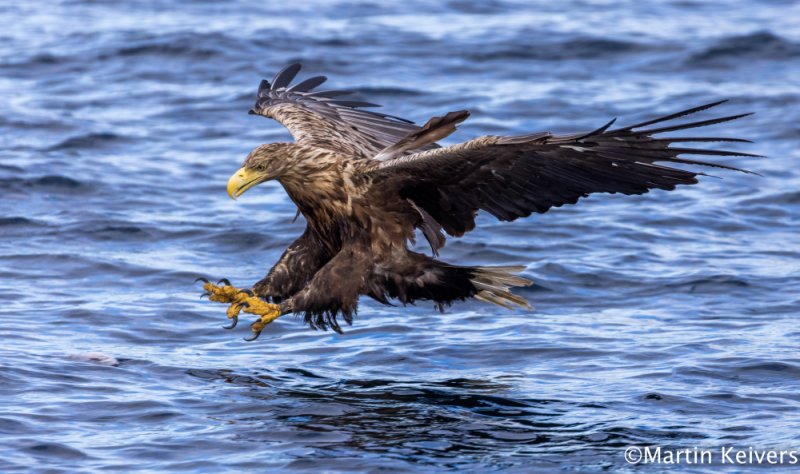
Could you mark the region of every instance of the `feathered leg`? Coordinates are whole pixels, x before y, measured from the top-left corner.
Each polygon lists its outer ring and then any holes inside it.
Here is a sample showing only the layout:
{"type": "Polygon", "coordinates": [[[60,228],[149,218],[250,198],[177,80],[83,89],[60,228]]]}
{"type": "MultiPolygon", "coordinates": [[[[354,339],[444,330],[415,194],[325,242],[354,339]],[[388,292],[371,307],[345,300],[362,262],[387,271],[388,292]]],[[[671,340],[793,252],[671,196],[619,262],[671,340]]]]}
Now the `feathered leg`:
{"type": "Polygon", "coordinates": [[[358,296],[362,294],[372,269],[372,260],[368,249],[354,246],[345,247],[316,273],[307,286],[280,304],[282,313],[304,313],[306,322],[313,328],[325,329],[329,328],[341,333],[341,329],[336,319],[340,312],[348,324],[352,324],[352,318],[357,310],[358,296]]]}
{"type": "Polygon", "coordinates": [[[302,289],[312,278],[331,258],[321,243],[316,241],[310,230],[306,229],[304,233],[290,245],[277,262],[263,279],[253,285],[252,291],[259,297],[278,303],[289,297],[302,289]]]}

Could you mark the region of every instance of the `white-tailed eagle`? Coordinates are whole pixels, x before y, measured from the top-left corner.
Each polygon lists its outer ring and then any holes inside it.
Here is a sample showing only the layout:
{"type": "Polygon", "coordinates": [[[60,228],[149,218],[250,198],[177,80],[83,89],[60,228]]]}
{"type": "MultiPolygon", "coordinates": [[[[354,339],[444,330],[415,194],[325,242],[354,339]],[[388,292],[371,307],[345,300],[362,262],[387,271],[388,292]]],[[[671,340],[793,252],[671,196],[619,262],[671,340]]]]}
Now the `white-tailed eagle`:
{"type": "Polygon", "coordinates": [[[234,326],[241,310],[260,316],[251,326],[255,337],[274,319],[288,313],[302,313],[310,327],[340,331],[337,315],[350,324],[361,294],[388,305],[392,299],[404,304],[429,300],[442,308],[457,300],[474,298],[506,307],[529,307],[524,299],[510,292],[511,287],[530,285],[530,281],[515,274],[525,267],[456,266],[436,259],[447,235],[458,237],[474,229],[477,212],[483,210],[505,222],[568,204],[594,193],[644,194],[652,189],[673,190],[679,185],[697,183],[698,172],[672,167],[672,163],[742,170],[725,165],[682,157],[686,155],[758,156],[740,152],[690,147],[686,143],[747,142],[743,139],[688,136],[658,137],[662,133],[692,129],[730,121],[749,114],[675,123],[679,119],[715,107],[720,101],[621,128],[612,128],[613,120],[596,130],[564,136],[544,132],[510,136],[485,136],[443,148],[435,142],[451,134],[470,114],[463,110],[432,118],[422,127],[400,118],[364,109],[375,105],[342,97],[350,93],[336,90],[313,91],[326,80],[318,76],[291,85],[301,66],[294,64],[280,71],[271,83],[262,80],[255,105],[250,113],[274,119],[290,130],[295,142],[265,144],[255,148],[228,181],[227,192],[234,199],[259,183],[277,179],[308,223],[304,233],[290,245],[270,271],[249,290],[240,290],[224,279],[216,285],[205,280],[204,287],[211,300],[230,304],[228,315],[234,326]],[[433,257],[409,250],[418,229],[430,244],[433,257]]]}

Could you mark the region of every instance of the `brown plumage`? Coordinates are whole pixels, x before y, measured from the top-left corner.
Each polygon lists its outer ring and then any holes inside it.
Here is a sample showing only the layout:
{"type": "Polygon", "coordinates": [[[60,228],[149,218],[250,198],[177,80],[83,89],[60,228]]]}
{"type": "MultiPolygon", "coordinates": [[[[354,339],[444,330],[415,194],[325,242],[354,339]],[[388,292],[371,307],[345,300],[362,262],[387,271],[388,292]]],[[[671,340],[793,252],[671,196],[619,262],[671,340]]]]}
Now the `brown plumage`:
{"type": "Polygon", "coordinates": [[[277,74],[272,84],[262,81],[252,113],[274,119],[288,128],[296,142],[268,144],[255,148],[229,182],[228,192],[234,198],[258,183],[276,178],[308,222],[306,230],[253,289],[257,296],[280,304],[280,313],[303,313],[308,324],[316,328],[340,330],[338,314],[350,324],[360,295],[367,295],[388,305],[393,299],[405,304],[427,299],[440,307],[472,297],[506,307],[529,307],[524,299],[510,292],[510,287],[530,285],[530,280],[514,275],[525,267],[481,267],[452,265],[408,249],[418,228],[430,244],[434,257],[445,242],[445,234],[458,237],[474,228],[477,211],[483,210],[507,222],[577,201],[592,193],[644,194],[653,188],[671,190],[681,184],[695,184],[699,173],[656,163],[700,165],[743,171],[728,166],[678,157],[683,154],[757,156],[739,152],[673,147],[674,142],[745,142],[735,138],[654,138],[655,134],[716,124],[745,116],[738,115],[674,125],[665,123],[719,105],[721,101],[624,128],[610,129],[613,121],[592,132],[561,136],[543,133],[507,137],[485,136],[442,149],[436,142],[452,133],[470,114],[464,110],[433,118],[422,128],[401,118],[362,109],[375,104],[342,99],[345,91],[312,91],[326,79],[317,77],[290,85],[301,66],[293,64],[277,74]]]}

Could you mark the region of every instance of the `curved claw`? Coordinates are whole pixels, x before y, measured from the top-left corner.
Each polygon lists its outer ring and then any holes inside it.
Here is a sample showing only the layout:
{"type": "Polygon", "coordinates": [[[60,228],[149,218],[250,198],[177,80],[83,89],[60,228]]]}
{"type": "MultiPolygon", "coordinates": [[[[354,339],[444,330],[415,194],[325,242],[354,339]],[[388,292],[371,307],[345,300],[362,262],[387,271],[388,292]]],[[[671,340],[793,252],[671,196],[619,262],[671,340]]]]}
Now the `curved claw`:
{"type": "Polygon", "coordinates": [[[240,288],[239,293],[244,293],[251,297],[255,296],[254,292],[252,290],[246,289],[241,289],[240,288]]]}
{"type": "Polygon", "coordinates": [[[201,282],[201,281],[205,283],[209,283],[209,281],[207,278],[201,277],[199,277],[195,279],[193,283],[201,282]]]}
{"type": "Polygon", "coordinates": [[[257,333],[256,331],[252,337],[247,337],[243,338],[245,341],[250,342],[255,341],[260,336],[261,332],[262,331],[258,331],[257,333]]]}
{"type": "Polygon", "coordinates": [[[205,292],[200,295],[200,299],[203,299],[204,297],[208,297],[212,294],[209,292],[205,292]]]}
{"type": "Polygon", "coordinates": [[[221,278],[217,283],[217,285],[224,283],[224,285],[228,286],[232,286],[230,281],[226,278],[221,278]]]}
{"type": "Polygon", "coordinates": [[[222,326],[223,329],[227,329],[230,330],[235,328],[238,322],[238,316],[235,316],[231,318],[232,320],[231,324],[227,326],[222,326]]]}

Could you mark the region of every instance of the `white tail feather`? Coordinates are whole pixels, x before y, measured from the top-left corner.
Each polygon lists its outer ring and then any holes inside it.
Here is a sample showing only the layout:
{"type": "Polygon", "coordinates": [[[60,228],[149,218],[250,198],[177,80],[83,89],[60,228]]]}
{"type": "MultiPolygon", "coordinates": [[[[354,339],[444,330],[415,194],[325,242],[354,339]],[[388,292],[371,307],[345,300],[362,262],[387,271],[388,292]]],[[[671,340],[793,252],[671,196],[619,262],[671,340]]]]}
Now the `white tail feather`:
{"type": "Polygon", "coordinates": [[[510,287],[521,286],[528,286],[534,283],[530,280],[513,274],[511,272],[522,272],[526,267],[518,266],[508,266],[504,267],[477,267],[471,281],[478,291],[475,295],[475,298],[485,302],[492,303],[512,310],[515,305],[525,309],[532,309],[531,305],[523,298],[510,292],[510,287]]]}

